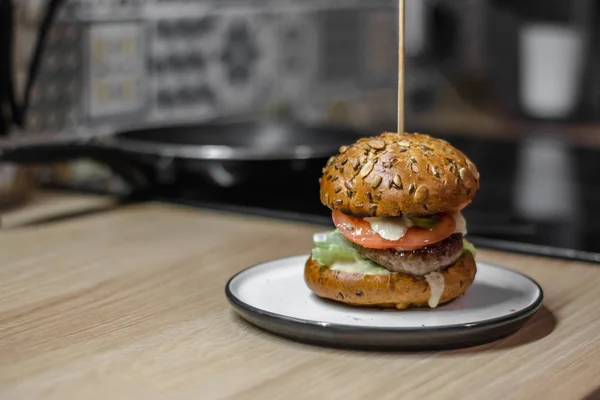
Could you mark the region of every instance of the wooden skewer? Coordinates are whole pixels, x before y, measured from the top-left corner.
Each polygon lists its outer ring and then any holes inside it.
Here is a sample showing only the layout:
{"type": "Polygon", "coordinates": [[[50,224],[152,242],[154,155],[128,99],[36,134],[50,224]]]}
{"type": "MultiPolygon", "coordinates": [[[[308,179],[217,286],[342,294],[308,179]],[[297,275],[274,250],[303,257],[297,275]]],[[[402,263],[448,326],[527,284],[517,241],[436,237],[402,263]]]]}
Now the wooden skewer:
{"type": "Polygon", "coordinates": [[[398,30],[399,34],[398,47],[398,95],[397,130],[399,135],[404,133],[405,121],[404,89],[405,85],[405,10],[406,12],[405,4],[405,0],[399,0],[399,6],[398,10],[399,18],[398,30]]]}

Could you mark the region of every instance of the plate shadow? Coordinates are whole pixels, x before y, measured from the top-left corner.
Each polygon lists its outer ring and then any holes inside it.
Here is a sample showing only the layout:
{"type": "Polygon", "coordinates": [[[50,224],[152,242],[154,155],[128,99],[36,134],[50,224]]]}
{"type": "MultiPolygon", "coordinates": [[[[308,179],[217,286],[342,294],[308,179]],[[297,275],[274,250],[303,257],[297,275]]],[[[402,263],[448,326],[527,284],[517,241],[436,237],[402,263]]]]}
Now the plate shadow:
{"type": "Polygon", "coordinates": [[[521,346],[541,340],[550,335],[555,329],[558,323],[554,314],[546,307],[543,304],[538,311],[530,318],[520,330],[502,339],[483,345],[473,347],[441,352],[445,355],[449,355],[454,356],[462,354],[471,354],[476,353],[501,351],[521,346]]]}
{"type": "Polygon", "coordinates": [[[600,400],[600,387],[598,387],[592,392],[585,396],[582,400],[600,400]]]}

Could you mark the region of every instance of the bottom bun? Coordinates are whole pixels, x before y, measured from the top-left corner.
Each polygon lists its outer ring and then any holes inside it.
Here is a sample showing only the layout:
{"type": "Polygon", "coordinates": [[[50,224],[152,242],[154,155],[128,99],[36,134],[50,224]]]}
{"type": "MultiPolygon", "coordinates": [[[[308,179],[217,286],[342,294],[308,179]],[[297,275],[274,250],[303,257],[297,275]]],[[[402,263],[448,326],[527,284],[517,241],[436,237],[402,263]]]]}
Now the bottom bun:
{"type": "MultiPolygon", "coordinates": [[[[425,278],[401,273],[394,273],[387,275],[369,275],[336,271],[322,266],[310,258],[306,262],[304,274],[305,281],[309,288],[318,296],[354,306],[391,307],[402,309],[417,307],[427,307],[430,294],[430,288],[425,278]]],[[[474,258],[470,252],[465,252],[454,264],[440,271],[444,277],[444,289],[439,304],[447,303],[464,294],[472,284],[477,270],[474,258]]]]}

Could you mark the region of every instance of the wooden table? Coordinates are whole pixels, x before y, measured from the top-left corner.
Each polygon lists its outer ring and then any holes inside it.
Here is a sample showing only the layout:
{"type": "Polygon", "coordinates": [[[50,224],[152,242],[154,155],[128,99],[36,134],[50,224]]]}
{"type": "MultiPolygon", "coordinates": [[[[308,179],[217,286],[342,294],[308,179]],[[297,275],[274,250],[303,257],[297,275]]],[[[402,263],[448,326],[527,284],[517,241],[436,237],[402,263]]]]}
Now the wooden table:
{"type": "Polygon", "coordinates": [[[543,308],[519,333],[495,343],[463,350],[421,353],[377,353],[326,349],[295,343],[261,332],[236,317],[224,296],[224,285],[232,273],[263,260],[310,252],[312,235],[319,227],[157,204],[145,204],[48,224],[0,230],[0,399],[139,399],[180,398],[205,399],[230,398],[238,399],[297,398],[326,399],[569,399],[598,398],[600,391],[600,270],[598,266],[479,250],[478,259],[509,266],[532,276],[544,287],[546,298],[543,308]]]}

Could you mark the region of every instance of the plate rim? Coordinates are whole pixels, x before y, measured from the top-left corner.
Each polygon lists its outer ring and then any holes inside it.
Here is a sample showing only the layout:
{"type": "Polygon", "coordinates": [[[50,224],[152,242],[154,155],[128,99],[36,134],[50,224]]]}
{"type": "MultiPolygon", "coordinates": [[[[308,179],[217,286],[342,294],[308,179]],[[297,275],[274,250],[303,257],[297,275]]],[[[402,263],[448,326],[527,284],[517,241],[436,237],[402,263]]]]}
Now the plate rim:
{"type": "MultiPolygon", "coordinates": [[[[243,301],[233,294],[231,287],[232,282],[241,275],[254,268],[268,263],[304,257],[303,253],[259,262],[245,268],[229,278],[225,286],[225,295],[234,308],[239,308],[244,311],[265,318],[277,320],[283,322],[316,328],[334,329],[338,331],[353,332],[402,333],[431,332],[448,332],[467,329],[473,330],[501,325],[510,322],[515,322],[530,317],[541,308],[545,296],[542,288],[537,281],[523,273],[509,268],[486,262],[484,264],[518,275],[534,284],[539,293],[533,303],[519,311],[498,317],[470,323],[446,325],[435,327],[403,327],[399,328],[364,326],[334,323],[302,319],[264,310],[251,305],[243,301]]],[[[307,259],[311,254],[306,254],[307,259]]]]}

